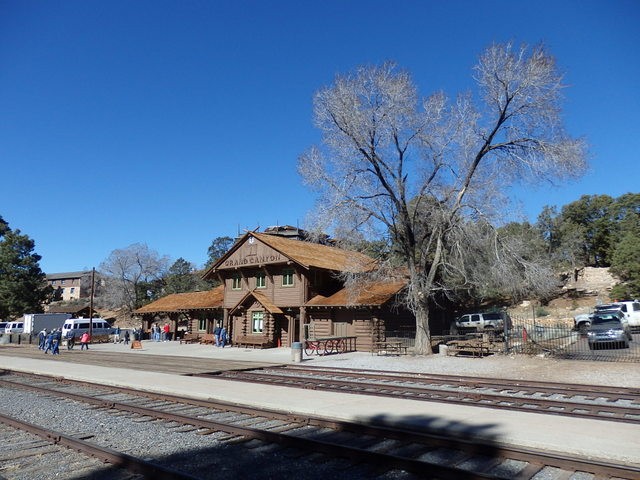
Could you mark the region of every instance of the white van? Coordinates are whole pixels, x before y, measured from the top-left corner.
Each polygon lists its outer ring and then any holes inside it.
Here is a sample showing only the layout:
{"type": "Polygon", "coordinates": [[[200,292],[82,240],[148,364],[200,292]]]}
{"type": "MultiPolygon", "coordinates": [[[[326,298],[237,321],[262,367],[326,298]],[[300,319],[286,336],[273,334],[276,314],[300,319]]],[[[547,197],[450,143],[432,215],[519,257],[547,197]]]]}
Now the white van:
{"type": "MultiPolygon", "coordinates": [[[[90,318],[74,318],[65,320],[62,329],[62,339],[68,338],[70,330],[71,332],[72,330],[74,338],[78,339],[84,333],[89,331],[89,326],[90,318]]],[[[92,318],[92,341],[95,341],[99,339],[98,337],[105,337],[108,341],[108,337],[111,332],[111,327],[108,322],[101,318],[92,318]]]]}
{"type": "Polygon", "coordinates": [[[23,320],[18,322],[8,322],[5,327],[4,332],[4,333],[8,334],[15,333],[23,333],[24,331],[24,324],[23,320]]]}

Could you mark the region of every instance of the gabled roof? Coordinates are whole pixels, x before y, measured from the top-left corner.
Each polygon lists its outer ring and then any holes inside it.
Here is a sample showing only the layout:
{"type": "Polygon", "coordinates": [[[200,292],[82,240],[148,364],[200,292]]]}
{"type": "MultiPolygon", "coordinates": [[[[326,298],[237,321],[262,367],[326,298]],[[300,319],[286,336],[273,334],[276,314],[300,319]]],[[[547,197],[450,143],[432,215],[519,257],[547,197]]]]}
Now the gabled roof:
{"type": "Polygon", "coordinates": [[[224,291],[224,285],[221,285],[211,290],[207,291],[171,294],[161,298],[134,311],[134,313],[140,314],[151,313],[160,313],[181,312],[191,310],[202,310],[222,308],[224,291]]]}
{"type": "Polygon", "coordinates": [[[385,283],[381,282],[366,285],[361,287],[359,291],[351,291],[347,288],[343,288],[334,294],[328,297],[318,295],[309,300],[305,306],[310,307],[329,307],[352,306],[356,307],[361,306],[382,306],[388,302],[406,286],[406,282],[393,282],[385,283]]]}
{"type": "Polygon", "coordinates": [[[230,310],[229,315],[233,315],[235,311],[245,303],[248,298],[252,297],[264,307],[268,311],[273,314],[282,314],[283,312],[280,308],[273,303],[267,296],[262,293],[257,291],[255,290],[250,291],[230,310]]]}
{"type": "MultiPolygon", "coordinates": [[[[80,305],[76,304],[71,305],[50,305],[48,308],[46,313],[64,313],[77,314],[83,311],[83,310],[87,310],[87,314],[91,308],[89,304],[80,305]]],[[[94,308],[94,314],[96,311],[94,308]]]]}
{"type": "Polygon", "coordinates": [[[202,277],[207,278],[250,237],[253,237],[281,254],[292,261],[307,269],[312,267],[334,271],[364,272],[372,270],[375,266],[375,260],[358,252],[345,250],[335,247],[304,241],[285,238],[281,236],[262,233],[248,232],[235,243],[233,247],[210,268],[202,277]]]}
{"type": "Polygon", "coordinates": [[[91,270],[88,271],[68,272],[56,273],[46,274],[46,280],[68,279],[75,278],[79,278],[93,274],[91,270]]]}

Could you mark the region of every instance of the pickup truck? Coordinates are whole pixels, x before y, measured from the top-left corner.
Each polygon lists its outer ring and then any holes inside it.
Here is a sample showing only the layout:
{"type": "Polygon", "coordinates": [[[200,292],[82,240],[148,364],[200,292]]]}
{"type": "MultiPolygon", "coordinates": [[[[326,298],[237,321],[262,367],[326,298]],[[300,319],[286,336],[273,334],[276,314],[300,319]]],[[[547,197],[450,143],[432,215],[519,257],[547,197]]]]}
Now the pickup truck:
{"type": "Polygon", "coordinates": [[[587,331],[591,324],[591,316],[601,311],[608,310],[620,310],[623,314],[631,330],[640,330],[640,302],[636,300],[632,301],[623,301],[606,304],[596,305],[591,313],[578,315],[574,317],[574,323],[575,329],[583,332],[587,331]]]}
{"type": "Polygon", "coordinates": [[[499,333],[503,331],[505,326],[505,318],[506,320],[508,329],[512,328],[512,323],[510,317],[505,313],[474,313],[462,315],[455,320],[453,329],[460,333],[469,332],[494,332],[499,333]]]}

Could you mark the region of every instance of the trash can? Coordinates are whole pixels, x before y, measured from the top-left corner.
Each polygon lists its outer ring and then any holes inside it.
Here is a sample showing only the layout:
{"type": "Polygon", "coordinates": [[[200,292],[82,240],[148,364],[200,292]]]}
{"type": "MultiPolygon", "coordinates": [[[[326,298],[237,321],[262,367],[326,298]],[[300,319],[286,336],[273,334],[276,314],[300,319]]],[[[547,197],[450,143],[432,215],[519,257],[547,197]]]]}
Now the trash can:
{"type": "Polygon", "coordinates": [[[300,363],[302,360],[302,343],[300,342],[293,342],[291,346],[292,360],[292,361],[296,363],[300,363]]]}

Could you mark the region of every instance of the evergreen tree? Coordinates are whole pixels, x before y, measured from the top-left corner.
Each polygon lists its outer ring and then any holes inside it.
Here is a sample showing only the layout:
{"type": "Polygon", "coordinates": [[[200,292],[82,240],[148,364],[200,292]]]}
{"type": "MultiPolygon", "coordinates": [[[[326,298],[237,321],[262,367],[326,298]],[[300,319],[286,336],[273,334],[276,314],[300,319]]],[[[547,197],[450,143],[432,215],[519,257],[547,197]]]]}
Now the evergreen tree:
{"type": "Polygon", "coordinates": [[[169,269],[165,281],[165,285],[164,292],[168,294],[175,293],[183,293],[209,289],[211,287],[206,281],[202,280],[192,264],[183,258],[178,258],[169,269]]]}
{"type": "Polygon", "coordinates": [[[207,253],[208,255],[208,259],[205,266],[207,268],[213,264],[226,253],[232,247],[234,243],[234,239],[228,236],[224,236],[220,237],[217,237],[213,239],[211,244],[208,249],[207,253]]]}
{"type": "Polygon", "coordinates": [[[26,313],[35,313],[43,311],[43,305],[50,297],[52,293],[51,287],[46,284],[46,277],[40,268],[39,263],[41,256],[34,252],[35,243],[26,235],[21,234],[20,230],[12,230],[4,219],[0,215],[0,318],[17,317],[26,313]]]}

